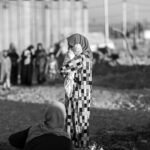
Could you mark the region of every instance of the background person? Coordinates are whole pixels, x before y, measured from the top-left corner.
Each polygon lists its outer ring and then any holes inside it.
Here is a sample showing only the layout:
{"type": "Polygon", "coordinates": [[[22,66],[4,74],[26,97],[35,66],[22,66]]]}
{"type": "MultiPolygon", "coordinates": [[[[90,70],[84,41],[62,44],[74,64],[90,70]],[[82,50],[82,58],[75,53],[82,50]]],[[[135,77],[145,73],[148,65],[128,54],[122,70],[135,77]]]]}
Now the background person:
{"type": "Polygon", "coordinates": [[[8,50],[3,50],[3,53],[1,63],[1,77],[3,85],[3,89],[6,90],[6,89],[10,90],[10,86],[11,86],[10,82],[11,70],[11,61],[9,56],[8,55],[8,50]]]}
{"type": "Polygon", "coordinates": [[[58,61],[58,68],[60,69],[61,68],[64,61],[64,59],[68,49],[68,44],[66,39],[63,39],[58,43],[59,45],[60,46],[56,46],[55,51],[55,55],[58,61]]]}
{"type": "Polygon", "coordinates": [[[58,63],[56,58],[54,54],[55,53],[50,53],[48,57],[46,69],[46,73],[47,75],[48,81],[55,83],[56,77],[57,79],[58,71],[58,63]]]}
{"type": "Polygon", "coordinates": [[[72,97],[68,99],[66,97],[66,112],[67,110],[66,127],[67,131],[71,137],[72,140],[76,148],[87,148],[89,143],[89,127],[90,107],[90,103],[92,95],[91,96],[92,88],[92,53],[87,39],[83,36],[79,34],[74,34],[67,38],[69,47],[71,47],[71,48],[75,55],[74,59],[73,59],[61,67],[61,74],[64,76],[68,75],[70,72],[75,71],[74,80],[74,86],[73,90],[72,97]],[[77,45],[80,44],[82,48],[82,52],[79,56],[76,50],[76,45],[77,45]]]}
{"type": "Polygon", "coordinates": [[[44,82],[45,80],[45,74],[46,60],[47,55],[45,49],[43,47],[42,43],[39,43],[37,46],[37,50],[35,52],[35,63],[37,78],[37,82],[40,84],[44,82]]]}
{"type": "Polygon", "coordinates": [[[17,133],[13,134],[9,137],[9,141],[11,145],[19,149],[30,150],[73,150],[72,143],[68,134],[64,130],[65,125],[66,113],[65,107],[62,103],[58,102],[55,101],[55,102],[50,103],[44,117],[44,122],[38,124],[34,126],[32,126],[27,129],[17,133]]]}
{"type": "Polygon", "coordinates": [[[13,43],[11,43],[9,47],[9,56],[11,60],[12,67],[11,68],[11,84],[16,85],[18,82],[18,63],[19,55],[17,54],[16,49],[13,43]]]}
{"type": "Polygon", "coordinates": [[[30,45],[27,49],[23,51],[21,58],[21,84],[24,85],[32,85],[32,79],[33,71],[33,67],[34,51],[34,46],[32,45],[30,45]]]}

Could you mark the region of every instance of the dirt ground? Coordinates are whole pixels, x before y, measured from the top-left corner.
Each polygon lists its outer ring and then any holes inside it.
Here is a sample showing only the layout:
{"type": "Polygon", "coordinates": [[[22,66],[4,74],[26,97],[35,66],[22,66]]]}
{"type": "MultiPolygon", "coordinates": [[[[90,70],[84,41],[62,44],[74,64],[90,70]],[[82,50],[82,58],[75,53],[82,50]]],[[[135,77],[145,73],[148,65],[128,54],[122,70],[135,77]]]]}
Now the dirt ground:
{"type": "MultiPolygon", "coordinates": [[[[149,137],[150,118],[149,114],[150,108],[150,101],[149,103],[150,95],[150,89],[138,90],[121,90],[98,87],[94,86],[93,89],[93,97],[91,101],[91,109],[90,128],[90,132],[91,144],[96,143],[101,146],[105,149],[110,149],[114,146],[115,147],[127,147],[128,149],[140,147],[138,144],[144,142],[145,149],[142,146],[142,150],[148,150],[145,148],[149,143],[149,137]]],[[[23,87],[19,86],[17,87],[13,87],[11,91],[2,91],[0,87],[0,117],[1,115],[0,124],[0,148],[7,149],[5,150],[12,149],[9,145],[7,140],[9,135],[12,133],[23,129],[42,120],[44,111],[48,102],[50,101],[57,100],[64,101],[64,91],[63,86],[59,84],[54,86],[47,85],[43,86],[23,87]]],[[[136,150],[141,150],[140,148],[136,150]]]]}
{"type": "MultiPolygon", "coordinates": [[[[121,90],[109,88],[104,88],[97,86],[93,86],[93,91],[91,103],[92,107],[101,109],[116,110],[122,109],[133,110],[137,110],[150,111],[150,101],[149,103],[150,95],[150,89],[127,90],[121,90]]],[[[7,100],[21,102],[36,103],[43,104],[48,103],[48,102],[57,100],[64,101],[64,89],[62,84],[57,84],[54,86],[46,85],[42,86],[38,86],[26,87],[18,86],[12,87],[11,91],[3,91],[1,87],[0,92],[0,99],[3,100],[7,100]]]]}

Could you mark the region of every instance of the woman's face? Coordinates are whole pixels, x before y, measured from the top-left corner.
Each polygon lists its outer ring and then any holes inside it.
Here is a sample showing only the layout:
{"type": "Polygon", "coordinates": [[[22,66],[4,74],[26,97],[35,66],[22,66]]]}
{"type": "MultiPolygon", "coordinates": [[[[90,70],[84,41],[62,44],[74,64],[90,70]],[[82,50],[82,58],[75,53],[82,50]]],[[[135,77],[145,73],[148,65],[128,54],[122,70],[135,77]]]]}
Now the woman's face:
{"type": "Polygon", "coordinates": [[[76,45],[72,47],[72,50],[76,56],[80,55],[82,52],[82,48],[80,44],[76,44],[76,45]]]}

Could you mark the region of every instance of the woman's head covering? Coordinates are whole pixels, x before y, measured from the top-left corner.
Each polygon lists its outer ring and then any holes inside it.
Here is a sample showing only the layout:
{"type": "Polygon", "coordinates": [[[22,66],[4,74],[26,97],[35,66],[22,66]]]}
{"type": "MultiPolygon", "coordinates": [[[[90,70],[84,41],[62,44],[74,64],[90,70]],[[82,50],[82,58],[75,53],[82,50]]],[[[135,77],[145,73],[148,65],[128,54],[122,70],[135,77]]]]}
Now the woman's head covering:
{"type": "Polygon", "coordinates": [[[92,52],[90,48],[89,42],[88,42],[87,38],[80,34],[76,33],[77,34],[74,34],[70,36],[67,38],[68,42],[68,45],[72,47],[76,45],[76,44],[80,44],[83,50],[83,53],[88,56],[88,57],[92,59],[92,52]]]}
{"type": "Polygon", "coordinates": [[[33,45],[29,45],[27,49],[30,50],[31,50],[35,47],[33,45]]]}
{"type": "Polygon", "coordinates": [[[27,141],[27,142],[30,141],[36,137],[46,134],[53,134],[59,136],[63,136],[69,138],[70,138],[68,134],[64,131],[66,115],[66,112],[64,104],[61,104],[63,103],[56,101],[54,101],[50,103],[45,113],[44,119],[44,123],[41,123],[31,127],[28,134],[27,141]]]}
{"type": "Polygon", "coordinates": [[[42,43],[38,43],[37,46],[37,50],[41,49],[40,48],[40,46],[43,50],[43,46],[42,43]]]}
{"type": "Polygon", "coordinates": [[[16,49],[14,43],[10,43],[9,47],[9,51],[12,52],[16,52],[16,49]]]}
{"type": "Polygon", "coordinates": [[[59,128],[64,128],[66,116],[66,113],[65,106],[61,103],[57,101],[55,101],[51,103],[48,107],[45,114],[45,121],[44,121],[46,125],[50,128],[54,128],[52,129],[59,128]]]}

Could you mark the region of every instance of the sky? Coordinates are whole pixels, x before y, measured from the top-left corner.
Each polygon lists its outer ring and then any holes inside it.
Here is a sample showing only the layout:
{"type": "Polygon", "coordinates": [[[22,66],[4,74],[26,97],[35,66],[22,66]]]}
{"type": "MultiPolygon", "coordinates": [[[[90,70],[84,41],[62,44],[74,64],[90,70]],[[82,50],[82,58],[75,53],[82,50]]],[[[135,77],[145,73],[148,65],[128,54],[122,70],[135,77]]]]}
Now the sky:
{"type": "MultiPolygon", "coordinates": [[[[134,22],[137,20],[141,22],[147,20],[150,22],[150,0],[127,0],[127,18],[128,22],[134,22]]],[[[88,0],[89,16],[89,22],[95,24],[99,24],[103,25],[104,23],[104,3],[103,5],[104,0],[88,0]]],[[[122,4],[123,0],[108,0],[109,6],[109,20],[110,24],[117,24],[122,22],[122,4]]]]}

